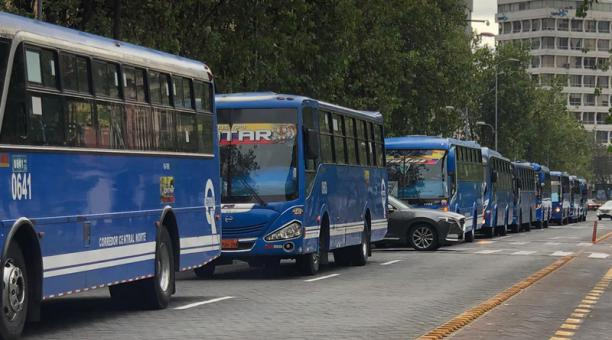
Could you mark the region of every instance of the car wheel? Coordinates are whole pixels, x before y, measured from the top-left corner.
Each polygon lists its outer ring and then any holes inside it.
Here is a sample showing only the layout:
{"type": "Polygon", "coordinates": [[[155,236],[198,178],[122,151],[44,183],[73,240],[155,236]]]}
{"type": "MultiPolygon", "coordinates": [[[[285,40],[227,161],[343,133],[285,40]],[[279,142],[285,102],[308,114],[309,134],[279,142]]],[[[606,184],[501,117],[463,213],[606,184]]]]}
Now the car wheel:
{"type": "Polygon", "coordinates": [[[410,230],[409,234],[409,238],[410,244],[415,250],[420,251],[429,251],[437,249],[439,245],[437,234],[435,229],[431,225],[425,224],[420,224],[415,226],[410,230]]]}
{"type": "Polygon", "coordinates": [[[474,230],[471,230],[471,231],[465,234],[464,237],[464,241],[469,243],[474,242],[475,237],[474,230]]]}

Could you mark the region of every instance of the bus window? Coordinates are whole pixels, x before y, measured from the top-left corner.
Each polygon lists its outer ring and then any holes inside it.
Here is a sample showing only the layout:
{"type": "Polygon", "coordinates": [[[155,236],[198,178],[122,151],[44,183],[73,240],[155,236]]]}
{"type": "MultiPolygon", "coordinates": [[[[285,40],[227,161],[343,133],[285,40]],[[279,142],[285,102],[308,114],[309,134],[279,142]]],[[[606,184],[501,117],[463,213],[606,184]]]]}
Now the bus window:
{"type": "Polygon", "coordinates": [[[213,120],[211,115],[205,114],[196,114],[197,128],[197,133],[199,137],[198,142],[197,152],[209,154],[213,154],[213,120]]]}
{"type": "Polygon", "coordinates": [[[151,103],[154,104],[160,104],[162,103],[161,98],[161,85],[160,80],[159,73],[154,71],[150,71],[149,74],[149,89],[150,95],[149,95],[151,103]]]}
{"type": "Polygon", "coordinates": [[[332,118],[332,125],[334,137],[334,143],[336,163],[341,164],[346,164],[345,146],[342,116],[333,113],[332,118]]]}
{"type": "Polygon", "coordinates": [[[77,92],[90,93],[89,78],[89,70],[87,58],[67,53],[61,53],[61,62],[60,67],[64,90],[67,90],[77,92]]]}
{"type": "Polygon", "coordinates": [[[56,59],[55,52],[50,50],[28,47],[26,50],[26,66],[28,82],[42,86],[48,87],[57,88],[56,69],[56,59]]]}
{"type": "Polygon", "coordinates": [[[326,112],[321,111],[319,114],[319,118],[321,149],[321,163],[333,163],[334,161],[333,137],[331,134],[331,121],[330,114],[326,112]]]}
{"type": "Polygon", "coordinates": [[[29,102],[40,103],[40,108],[41,112],[34,113],[35,108],[31,107],[29,116],[31,121],[27,124],[31,127],[28,136],[28,143],[36,145],[45,145],[64,146],[64,129],[63,114],[64,110],[61,96],[55,95],[39,94],[37,93],[27,96],[30,98],[29,102]]]}
{"type": "Polygon", "coordinates": [[[100,137],[98,145],[102,148],[119,149],[126,149],[126,139],[125,116],[122,104],[108,103],[98,103],[96,107],[100,137]]]}
{"type": "Polygon", "coordinates": [[[125,99],[133,100],[137,100],[136,81],[135,69],[131,67],[123,67],[124,94],[125,99]]]}
{"type": "Polygon", "coordinates": [[[345,127],[346,141],[347,145],[348,161],[349,164],[356,165],[358,164],[357,153],[356,141],[355,126],[354,122],[355,122],[354,118],[348,117],[344,117],[345,127]]]}
{"type": "Polygon", "coordinates": [[[368,165],[369,163],[367,156],[366,148],[365,131],[365,122],[361,120],[356,120],[357,132],[358,143],[358,147],[359,163],[362,165],[368,165]]]}
{"type": "Polygon", "coordinates": [[[120,98],[119,69],[117,64],[100,61],[97,60],[93,62],[93,74],[95,91],[97,96],[104,96],[114,98],[120,98]]]}
{"type": "Polygon", "coordinates": [[[170,106],[170,76],[164,73],[160,74],[161,96],[161,104],[163,105],[170,106]]]}
{"type": "Polygon", "coordinates": [[[191,80],[186,78],[176,77],[176,75],[173,79],[173,86],[174,104],[176,107],[193,109],[191,101],[192,96],[191,89],[191,80]]]}
{"type": "Polygon", "coordinates": [[[192,113],[176,112],[177,128],[177,133],[178,151],[183,152],[196,152],[197,150],[198,139],[195,133],[196,128],[195,115],[192,113]]]}
{"type": "Polygon", "coordinates": [[[65,118],[66,124],[66,144],[70,146],[83,147],[97,147],[97,134],[93,122],[93,115],[92,106],[89,101],[75,100],[70,99],[66,101],[67,108],[65,118]]]}

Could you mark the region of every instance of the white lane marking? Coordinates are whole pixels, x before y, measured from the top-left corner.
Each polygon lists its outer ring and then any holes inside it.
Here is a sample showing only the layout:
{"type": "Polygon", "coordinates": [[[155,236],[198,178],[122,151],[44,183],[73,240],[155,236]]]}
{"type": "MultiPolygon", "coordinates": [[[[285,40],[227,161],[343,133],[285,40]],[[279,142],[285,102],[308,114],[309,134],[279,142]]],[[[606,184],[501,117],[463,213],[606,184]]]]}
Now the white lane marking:
{"type": "Polygon", "coordinates": [[[590,258],[605,259],[609,257],[609,254],[605,253],[601,253],[593,252],[592,254],[587,257],[590,258]]]}
{"type": "Polygon", "coordinates": [[[559,257],[572,255],[573,253],[574,252],[557,251],[553,252],[555,253],[550,254],[550,256],[559,256],[559,257]]]}
{"type": "Polygon", "coordinates": [[[313,282],[329,278],[335,277],[341,275],[339,274],[330,274],[328,275],[315,278],[312,279],[304,280],[304,282],[313,282]]]}
{"type": "Polygon", "coordinates": [[[475,254],[491,254],[503,251],[500,249],[496,249],[498,250],[484,250],[476,251],[475,254]]]}
{"type": "Polygon", "coordinates": [[[497,241],[498,240],[509,238],[513,236],[511,235],[507,235],[505,236],[501,236],[497,237],[497,241]]]}
{"type": "Polygon", "coordinates": [[[544,244],[549,245],[560,245],[560,243],[558,242],[547,242],[544,244]]]}
{"type": "Polygon", "coordinates": [[[234,298],[231,296],[226,296],[224,297],[215,298],[213,299],[199,302],[193,303],[178,307],[174,308],[176,310],[183,310],[203,305],[221,301],[234,298]]]}
{"type": "Polygon", "coordinates": [[[508,244],[517,245],[525,245],[530,243],[529,241],[525,241],[523,242],[511,242],[508,244]]]}
{"type": "Polygon", "coordinates": [[[530,255],[536,253],[536,251],[518,251],[516,252],[510,254],[512,255],[530,255]]]}
{"type": "Polygon", "coordinates": [[[380,264],[384,266],[400,262],[402,260],[393,260],[386,262],[380,264]]]}
{"type": "Polygon", "coordinates": [[[594,245],[590,242],[581,242],[576,246],[582,247],[587,246],[591,246],[594,245]]]}

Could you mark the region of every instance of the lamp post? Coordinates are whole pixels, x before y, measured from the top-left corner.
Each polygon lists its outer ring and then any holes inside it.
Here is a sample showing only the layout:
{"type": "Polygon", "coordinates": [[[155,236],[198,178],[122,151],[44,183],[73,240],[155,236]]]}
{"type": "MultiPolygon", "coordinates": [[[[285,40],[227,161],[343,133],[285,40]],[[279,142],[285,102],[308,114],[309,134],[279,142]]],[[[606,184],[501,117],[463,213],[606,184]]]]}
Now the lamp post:
{"type": "MultiPolygon", "coordinates": [[[[496,64],[495,65],[495,121],[494,125],[495,125],[493,129],[495,134],[495,149],[497,152],[498,148],[498,136],[497,132],[498,126],[498,74],[499,76],[498,70],[498,66],[503,63],[506,62],[519,62],[521,61],[515,58],[509,58],[504,60],[503,60],[496,64]]],[[[479,122],[484,124],[479,124],[481,125],[485,124],[490,126],[490,125],[483,122],[479,122]]]]}

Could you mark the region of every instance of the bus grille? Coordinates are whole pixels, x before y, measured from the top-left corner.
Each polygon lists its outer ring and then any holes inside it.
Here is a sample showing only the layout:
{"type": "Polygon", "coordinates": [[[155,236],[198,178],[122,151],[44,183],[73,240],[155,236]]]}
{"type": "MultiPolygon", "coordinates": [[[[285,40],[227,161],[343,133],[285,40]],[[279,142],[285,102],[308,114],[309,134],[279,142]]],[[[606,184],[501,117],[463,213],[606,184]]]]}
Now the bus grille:
{"type": "Polygon", "coordinates": [[[265,228],[266,224],[263,224],[248,226],[233,227],[224,225],[222,231],[223,237],[251,237],[260,236],[265,228]]]}

